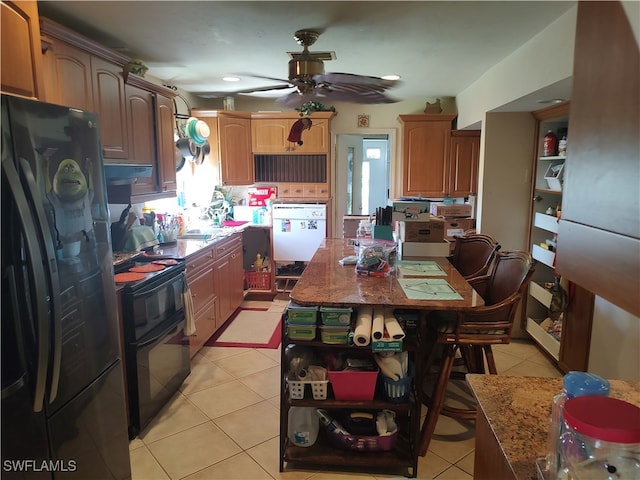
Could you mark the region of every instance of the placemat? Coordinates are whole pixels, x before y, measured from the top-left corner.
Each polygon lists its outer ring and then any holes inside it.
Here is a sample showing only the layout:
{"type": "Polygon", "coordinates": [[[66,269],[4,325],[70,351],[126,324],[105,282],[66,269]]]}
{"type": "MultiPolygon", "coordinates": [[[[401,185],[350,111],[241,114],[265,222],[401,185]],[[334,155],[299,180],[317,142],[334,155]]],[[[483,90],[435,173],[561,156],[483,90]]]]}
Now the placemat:
{"type": "Polygon", "coordinates": [[[445,276],[446,274],[437,262],[433,261],[414,261],[402,260],[395,263],[402,275],[423,276],[445,276]]]}
{"type": "Polygon", "coordinates": [[[450,286],[446,280],[442,279],[418,279],[405,278],[397,280],[403,289],[406,296],[411,299],[426,300],[434,299],[439,300],[462,300],[462,296],[450,286]]]}

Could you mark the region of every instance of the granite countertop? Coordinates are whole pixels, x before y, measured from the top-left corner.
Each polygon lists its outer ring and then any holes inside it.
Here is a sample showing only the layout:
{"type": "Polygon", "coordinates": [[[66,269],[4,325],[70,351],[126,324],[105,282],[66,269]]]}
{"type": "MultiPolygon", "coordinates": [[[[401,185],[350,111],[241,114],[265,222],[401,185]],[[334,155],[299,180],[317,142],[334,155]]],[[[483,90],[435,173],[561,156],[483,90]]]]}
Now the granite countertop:
{"type": "MultiPolygon", "coordinates": [[[[497,375],[468,374],[466,378],[504,453],[506,459],[518,479],[537,479],[535,464],[536,457],[544,456],[551,410],[552,397],[562,389],[562,378],[517,377],[497,375]]],[[[640,383],[620,380],[609,380],[611,387],[610,396],[640,406],[640,383]]]]}
{"type": "Polygon", "coordinates": [[[176,258],[186,258],[197,253],[201,250],[206,248],[226,238],[235,233],[240,233],[249,228],[272,228],[268,225],[246,223],[242,225],[238,226],[223,227],[222,231],[207,239],[179,239],[174,243],[159,245],[155,253],[159,255],[169,255],[176,258]]]}
{"type": "Polygon", "coordinates": [[[483,305],[484,301],[444,257],[430,257],[429,259],[437,262],[445,273],[446,277],[428,277],[431,278],[443,278],[464,298],[460,300],[425,300],[409,299],[398,282],[402,275],[396,274],[386,277],[369,277],[356,275],[354,265],[341,266],[338,262],[344,257],[354,255],[354,247],[344,239],[325,239],[307,266],[291,292],[289,297],[295,302],[302,305],[339,306],[382,305],[399,308],[412,308],[430,310],[458,310],[483,305]]]}

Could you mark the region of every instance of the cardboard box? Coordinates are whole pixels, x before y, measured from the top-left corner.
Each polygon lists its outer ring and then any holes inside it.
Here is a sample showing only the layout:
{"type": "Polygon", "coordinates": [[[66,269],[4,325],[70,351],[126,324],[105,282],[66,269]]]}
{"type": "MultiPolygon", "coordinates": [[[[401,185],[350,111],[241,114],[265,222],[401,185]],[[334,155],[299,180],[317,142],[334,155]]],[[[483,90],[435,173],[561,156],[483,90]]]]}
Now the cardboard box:
{"type": "Polygon", "coordinates": [[[413,201],[391,200],[389,202],[393,209],[392,214],[392,220],[402,221],[409,220],[422,220],[429,217],[430,201],[413,201]]]}
{"type": "Polygon", "coordinates": [[[446,241],[436,243],[414,242],[398,242],[398,255],[400,259],[415,257],[445,257],[450,255],[450,243],[446,241]]]}
{"type": "Polygon", "coordinates": [[[470,217],[472,213],[472,205],[467,203],[461,203],[446,205],[443,203],[431,203],[430,208],[430,214],[441,217],[470,217]]]}
{"type": "Polygon", "coordinates": [[[401,352],[403,349],[403,340],[396,340],[388,337],[384,337],[379,340],[373,340],[371,343],[371,347],[373,352],[401,352]]]}
{"type": "Polygon", "coordinates": [[[463,235],[466,230],[473,229],[475,226],[475,219],[469,218],[449,218],[444,220],[445,222],[445,239],[450,240],[454,240],[454,237],[463,235]]]}
{"type": "Polygon", "coordinates": [[[248,190],[248,206],[266,206],[268,201],[272,201],[276,199],[276,187],[261,186],[259,187],[250,187],[248,190]]]}
{"type": "Polygon", "coordinates": [[[443,219],[431,217],[428,221],[411,221],[409,222],[401,221],[397,223],[398,227],[398,237],[401,242],[442,242],[444,239],[444,229],[445,223],[443,219]]]}
{"type": "Polygon", "coordinates": [[[405,221],[410,222],[417,221],[421,222],[422,221],[428,221],[433,216],[428,212],[411,215],[413,216],[407,217],[405,213],[399,212],[392,212],[392,220],[395,222],[405,221]]]}

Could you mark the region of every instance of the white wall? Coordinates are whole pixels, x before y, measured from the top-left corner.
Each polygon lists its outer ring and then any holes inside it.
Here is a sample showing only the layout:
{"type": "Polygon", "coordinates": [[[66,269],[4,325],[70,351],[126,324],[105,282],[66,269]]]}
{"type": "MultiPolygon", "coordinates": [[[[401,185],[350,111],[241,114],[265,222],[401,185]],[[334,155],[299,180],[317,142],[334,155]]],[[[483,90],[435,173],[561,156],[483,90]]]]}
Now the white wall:
{"type": "Polygon", "coordinates": [[[608,379],[620,379],[640,381],[640,318],[625,311],[598,296],[595,300],[594,316],[593,320],[588,371],[608,379]]]}
{"type": "Polygon", "coordinates": [[[535,120],[530,112],[521,113],[487,113],[483,122],[479,176],[479,190],[476,219],[477,230],[491,235],[499,241],[503,250],[529,250],[528,241],[529,211],[531,207],[531,171],[534,147],[535,120]]]}
{"type": "Polygon", "coordinates": [[[477,124],[483,120],[485,113],[572,76],[577,6],[569,10],[528,42],[489,70],[456,97],[459,114],[458,123],[461,128],[477,124]]]}

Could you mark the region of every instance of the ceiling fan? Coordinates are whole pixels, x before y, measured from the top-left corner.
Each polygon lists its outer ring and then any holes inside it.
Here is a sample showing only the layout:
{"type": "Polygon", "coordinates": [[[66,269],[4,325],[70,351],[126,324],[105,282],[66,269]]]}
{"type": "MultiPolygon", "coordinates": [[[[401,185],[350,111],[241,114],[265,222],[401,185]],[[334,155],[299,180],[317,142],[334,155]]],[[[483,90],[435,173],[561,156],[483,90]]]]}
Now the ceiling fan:
{"type": "Polygon", "coordinates": [[[288,64],[289,70],[288,80],[277,78],[255,75],[251,77],[285,82],[279,85],[229,92],[222,95],[247,94],[269,91],[296,88],[293,92],[281,97],[276,101],[287,107],[295,108],[312,101],[322,103],[338,101],[351,103],[370,104],[393,103],[398,101],[384,94],[387,90],[398,84],[398,80],[389,80],[377,77],[343,73],[325,73],[324,66],[324,60],[335,60],[335,52],[315,52],[309,51],[309,47],[314,44],[320,35],[318,31],[303,29],[295,32],[294,37],[298,44],[303,46],[303,52],[289,52],[291,59],[288,64]]]}

